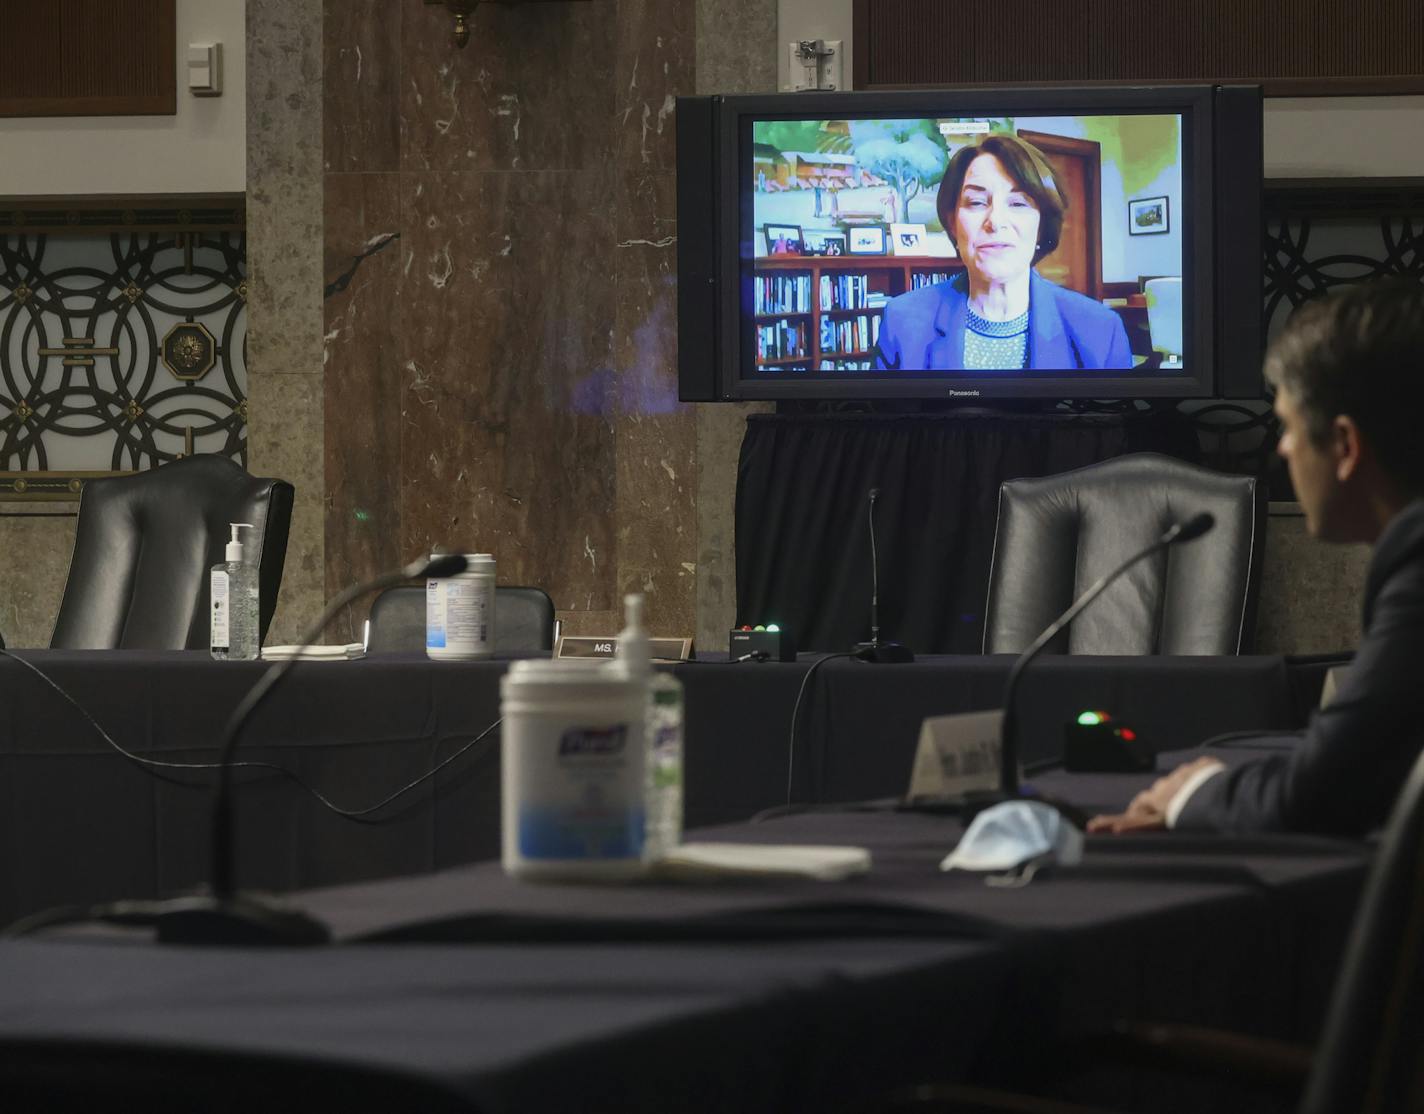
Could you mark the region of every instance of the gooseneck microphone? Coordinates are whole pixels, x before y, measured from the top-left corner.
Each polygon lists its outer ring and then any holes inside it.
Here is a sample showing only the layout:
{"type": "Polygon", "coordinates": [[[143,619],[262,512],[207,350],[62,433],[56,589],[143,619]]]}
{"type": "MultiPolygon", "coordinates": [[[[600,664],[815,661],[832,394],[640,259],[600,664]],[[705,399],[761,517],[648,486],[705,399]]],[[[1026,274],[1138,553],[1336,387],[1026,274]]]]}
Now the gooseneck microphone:
{"type": "MultiPolygon", "coordinates": [[[[232,778],[234,754],[249,718],[302,655],[298,654],[272,663],[229,716],[224,728],[213,805],[211,847],[211,893],[171,899],[157,918],[157,937],[160,942],[207,945],[305,945],[329,942],[331,934],[325,925],[302,912],[251,894],[238,893],[235,886],[235,827],[232,778]]],[[[300,639],[302,650],[315,643],[329,622],[352,601],[364,594],[417,578],[444,578],[463,572],[468,564],[464,555],[452,554],[421,558],[401,568],[346,589],[331,601],[300,639]]]]}
{"type": "Polygon", "coordinates": [[[1093,583],[1019,655],[1010,671],[1005,687],[1000,735],[1000,753],[1001,763],[999,800],[1020,797],[1017,744],[1015,696],[1020,679],[1026,668],[1058,634],[1122,574],[1142,559],[1177,544],[1199,538],[1214,526],[1214,515],[1202,511],[1184,522],[1174,523],[1155,540],[1093,583]]]}
{"type": "Polygon", "coordinates": [[[866,661],[885,663],[909,662],[914,660],[913,652],[907,647],[897,642],[881,640],[878,611],[878,558],[875,534],[875,505],[880,493],[879,488],[871,488],[868,493],[868,525],[871,555],[872,586],[871,607],[871,638],[869,642],[858,643],[855,647],[853,656],[866,661]]]}

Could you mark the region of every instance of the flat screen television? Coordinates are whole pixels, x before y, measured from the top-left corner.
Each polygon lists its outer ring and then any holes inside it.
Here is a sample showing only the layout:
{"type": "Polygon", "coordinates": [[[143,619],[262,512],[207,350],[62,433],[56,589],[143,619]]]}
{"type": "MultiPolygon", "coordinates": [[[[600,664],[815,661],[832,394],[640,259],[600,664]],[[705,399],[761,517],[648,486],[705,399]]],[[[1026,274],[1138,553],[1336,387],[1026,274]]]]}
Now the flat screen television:
{"type": "Polygon", "coordinates": [[[1260,87],[1188,85],[1002,88],[679,98],[678,106],[679,395],[688,401],[877,398],[1196,398],[1261,396],[1262,123],[1260,87]]]}

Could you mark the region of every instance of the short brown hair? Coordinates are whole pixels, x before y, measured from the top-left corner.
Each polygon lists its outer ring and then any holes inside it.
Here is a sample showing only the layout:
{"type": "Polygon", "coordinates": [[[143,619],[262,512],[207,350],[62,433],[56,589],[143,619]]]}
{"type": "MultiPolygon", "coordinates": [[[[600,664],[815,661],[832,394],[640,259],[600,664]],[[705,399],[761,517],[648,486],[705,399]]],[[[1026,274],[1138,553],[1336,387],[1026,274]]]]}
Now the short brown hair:
{"type": "Polygon", "coordinates": [[[1299,306],[1267,350],[1264,366],[1266,378],[1274,386],[1285,391],[1301,413],[1307,435],[1319,446],[1328,441],[1335,418],[1347,415],[1355,421],[1384,468],[1401,484],[1413,492],[1424,492],[1424,447],[1421,443],[1421,419],[1424,415],[1424,285],[1414,279],[1392,278],[1347,286],[1299,306]]]}
{"type": "Polygon", "coordinates": [[[960,193],[970,165],[981,153],[995,156],[1020,189],[1031,197],[1040,213],[1039,236],[1032,263],[1036,264],[1058,246],[1062,225],[1069,203],[1046,156],[1035,146],[1022,139],[1004,134],[988,134],[976,143],[964,146],[951,157],[939,187],[936,206],[942,224],[956,248],[954,215],[959,206],[960,193]]]}

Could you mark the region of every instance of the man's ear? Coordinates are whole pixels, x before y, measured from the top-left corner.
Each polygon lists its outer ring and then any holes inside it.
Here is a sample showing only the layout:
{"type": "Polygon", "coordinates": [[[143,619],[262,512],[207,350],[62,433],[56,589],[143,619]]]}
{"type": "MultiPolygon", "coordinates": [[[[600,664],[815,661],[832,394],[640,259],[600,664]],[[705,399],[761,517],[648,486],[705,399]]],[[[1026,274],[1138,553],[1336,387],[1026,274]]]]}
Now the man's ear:
{"type": "Polygon", "coordinates": [[[1337,482],[1346,482],[1356,475],[1360,469],[1365,448],[1358,425],[1350,415],[1339,415],[1333,421],[1331,435],[1331,452],[1334,459],[1337,482]]]}

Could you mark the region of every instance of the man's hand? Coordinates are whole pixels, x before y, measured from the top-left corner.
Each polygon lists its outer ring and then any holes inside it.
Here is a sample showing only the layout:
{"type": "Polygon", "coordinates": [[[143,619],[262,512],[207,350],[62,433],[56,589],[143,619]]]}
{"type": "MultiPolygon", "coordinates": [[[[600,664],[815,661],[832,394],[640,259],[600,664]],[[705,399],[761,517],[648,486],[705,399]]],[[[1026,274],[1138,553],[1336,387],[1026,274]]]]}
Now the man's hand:
{"type": "Polygon", "coordinates": [[[1124,813],[1094,817],[1087,826],[1087,832],[1120,834],[1148,830],[1159,830],[1166,827],[1166,812],[1172,800],[1190,778],[1202,769],[1223,765],[1217,758],[1203,757],[1180,766],[1155,782],[1151,787],[1135,796],[1124,813]]]}

